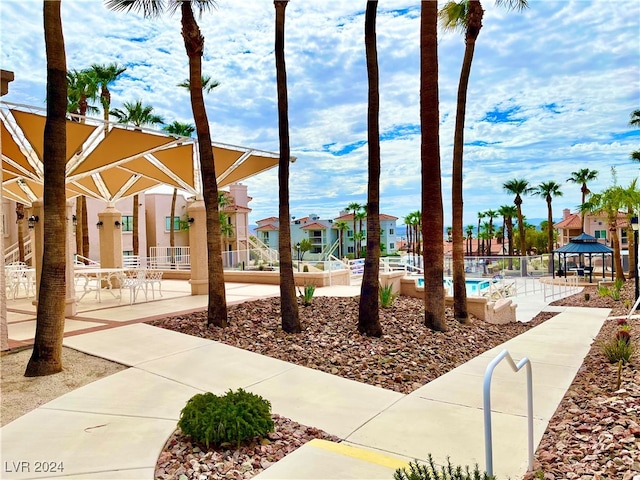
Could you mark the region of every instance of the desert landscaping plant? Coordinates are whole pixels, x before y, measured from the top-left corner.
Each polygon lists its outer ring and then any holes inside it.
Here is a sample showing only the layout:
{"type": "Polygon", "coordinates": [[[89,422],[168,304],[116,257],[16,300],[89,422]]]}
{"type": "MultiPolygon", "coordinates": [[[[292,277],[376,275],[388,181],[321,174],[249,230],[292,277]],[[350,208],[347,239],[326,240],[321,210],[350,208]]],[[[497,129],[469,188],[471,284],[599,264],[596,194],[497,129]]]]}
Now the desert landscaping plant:
{"type": "Polygon", "coordinates": [[[490,476],[485,472],[481,472],[477,463],[472,472],[467,465],[464,469],[460,466],[453,466],[447,457],[447,465],[438,467],[435,463],[430,453],[427,464],[420,464],[416,462],[410,462],[408,467],[404,467],[395,471],[394,476],[394,480],[495,480],[495,476],[490,476]]]}
{"type": "Polygon", "coordinates": [[[628,332],[621,329],[616,336],[607,341],[602,344],[602,350],[610,363],[616,363],[621,361],[624,364],[629,363],[635,349],[628,332]]]}
{"type": "Polygon", "coordinates": [[[389,284],[384,286],[380,285],[379,288],[379,293],[380,305],[384,308],[390,308],[398,296],[398,294],[393,292],[393,284],[389,284]]]}
{"type": "Polygon", "coordinates": [[[258,395],[239,389],[235,391],[229,390],[224,396],[217,396],[210,392],[194,395],[182,410],[178,424],[183,433],[204,444],[208,447],[212,445],[221,445],[234,442],[238,445],[255,437],[262,437],[274,430],[274,423],[271,417],[271,403],[258,395]]]}
{"type": "Polygon", "coordinates": [[[315,284],[311,283],[306,283],[303,288],[303,291],[297,290],[299,291],[299,295],[302,300],[304,306],[311,305],[314,293],[316,288],[315,284]]]}

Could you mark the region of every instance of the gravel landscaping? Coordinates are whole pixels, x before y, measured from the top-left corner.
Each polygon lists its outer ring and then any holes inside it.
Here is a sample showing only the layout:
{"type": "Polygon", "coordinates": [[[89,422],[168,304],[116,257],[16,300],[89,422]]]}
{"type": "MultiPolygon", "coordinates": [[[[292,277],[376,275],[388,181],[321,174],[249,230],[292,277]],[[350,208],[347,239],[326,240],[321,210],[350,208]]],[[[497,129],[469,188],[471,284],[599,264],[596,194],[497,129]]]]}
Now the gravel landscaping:
{"type": "MultiPolygon", "coordinates": [[[[408,393],[481,353],[522,333],[555,315],[543,312],[530,322],[493,326],[474,318],[471,325],[459,325],[447,310],[448,332],[430,332],[422,325],[423,312],[420,300],[400,296],[392,308],[380,310],[384,335],[380,339],[364,337],[357,333],[357,299],[317,297],[310,306],[299,308],[304,333],[286,336],[279,328],[279,299],[266,299],[229,307],[230,328],[225,329],[207,328],[205,312],[157,320],[150,324],[217,341],[336,375],[403,393],[408,393]]],[[[623,369],[623,382],[620,390],[615,391],[616,367],[608,364],[600,352],[600,342],[614,334],[617,328],[615,321],[607,321],[566,396],[552,419],[536,454],[535,471],[528,474],[527,480],[536,478],[555,479],[632,479],[639,470],[640,431],[639,426],[640,382],[637,358],[623,369]]],[[[276,428],[274,436],[238,448],[207,449],[175,431],[158,461],[156,479],[185,478],[242,479],[251,478],[268,466],[312,438],[338,440],[319,430],[298,424],[275,414],[276,428]]],[[[611,316],[627,314],[633,293],[633,282],[628,282],[619,301],[599,296],[595,287],[588,287],[581,293],[554,303],[560,305],[612,308],[611,316]],[[584,293],[591,294],[587,302],[584,293]]],[[[632,338],[637,339],[640,332],[640,322],[632,319],[632,338]]]]}

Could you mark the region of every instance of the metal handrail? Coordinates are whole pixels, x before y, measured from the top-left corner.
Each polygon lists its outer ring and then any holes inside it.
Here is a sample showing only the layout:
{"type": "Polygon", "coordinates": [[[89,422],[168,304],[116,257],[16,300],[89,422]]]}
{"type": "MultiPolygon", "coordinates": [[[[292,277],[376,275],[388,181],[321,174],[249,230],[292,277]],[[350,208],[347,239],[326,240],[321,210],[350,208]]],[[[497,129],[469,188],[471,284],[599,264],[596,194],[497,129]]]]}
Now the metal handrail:
{"type": "Polygon", "coordinates": [[[526,356],[516,365],[509,352],[505,349],[489,363],[485,371],[484,384],[483,388],[484,392],[483,402],[484,416],[485,444],[485,455],[486,471],[489,476],[493,476],[493,460],[492,437],[491,414],[491,405],[490,390],[493,371],[501,360],[506,359],[514,372],[518,372],[522,367],[526,365],[527,379],[527,401],[528,433],[528,469],[532,471],[533,465],[533,454],[534,450],[533,441],[533,408],[532,379],[531,362],[526,356]]]}

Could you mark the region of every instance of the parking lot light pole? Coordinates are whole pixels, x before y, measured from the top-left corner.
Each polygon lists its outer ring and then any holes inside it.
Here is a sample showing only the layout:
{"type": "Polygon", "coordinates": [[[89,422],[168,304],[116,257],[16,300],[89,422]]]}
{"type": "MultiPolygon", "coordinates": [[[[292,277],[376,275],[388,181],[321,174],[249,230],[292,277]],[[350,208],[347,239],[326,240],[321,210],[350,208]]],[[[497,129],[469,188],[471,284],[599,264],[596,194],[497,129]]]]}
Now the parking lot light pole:
{"type": "Polygon", "coordinates": [[[297,269],[299,273],[300,271],[300,248],[301,246],[299,241],[296,245],[297,255],[297,269]]]}

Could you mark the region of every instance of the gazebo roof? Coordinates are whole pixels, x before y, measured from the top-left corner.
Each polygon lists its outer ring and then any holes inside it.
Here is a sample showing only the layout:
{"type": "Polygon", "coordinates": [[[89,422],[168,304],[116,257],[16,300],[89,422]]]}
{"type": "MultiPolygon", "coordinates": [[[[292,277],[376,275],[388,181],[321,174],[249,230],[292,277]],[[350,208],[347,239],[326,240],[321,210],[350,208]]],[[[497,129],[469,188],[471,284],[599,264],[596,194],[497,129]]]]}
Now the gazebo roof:
{"type": "Polygon", "coordinates": [[[571,253],[582,254],[604,254],[614,252],[611,248],[598,242],[596,238],[583,232],[582,234],[571,239],[569,243],[553,251],[553,253],[562,253],[567,254],[571,253]]]}

